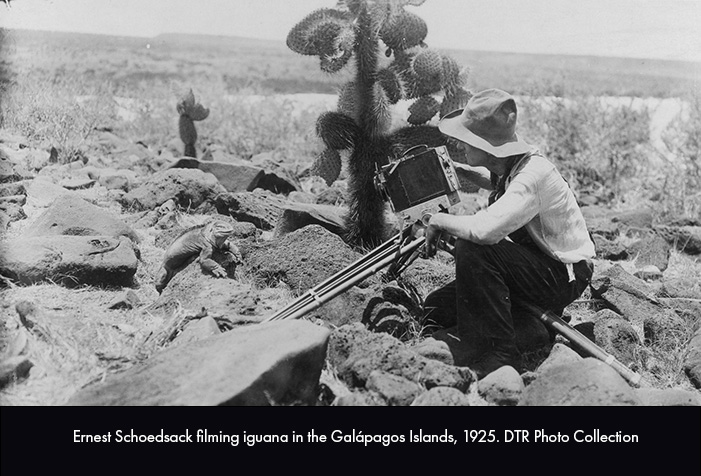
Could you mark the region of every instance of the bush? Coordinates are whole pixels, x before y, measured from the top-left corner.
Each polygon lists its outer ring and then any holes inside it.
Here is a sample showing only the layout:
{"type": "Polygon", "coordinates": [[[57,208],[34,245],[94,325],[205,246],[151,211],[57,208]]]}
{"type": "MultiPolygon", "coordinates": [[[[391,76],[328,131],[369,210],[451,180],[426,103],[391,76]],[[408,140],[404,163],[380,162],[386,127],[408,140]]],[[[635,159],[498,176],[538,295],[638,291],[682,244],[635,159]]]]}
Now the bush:
{"type": "Polygon", "coordinates": [[[606,202],[623,198],[627,192],[638,187],[640,179],[648,172],[651,149],[649,142],[650,119],[647,109],[636,110],[631,104],[609,101],[605,98],[585,97],[572,98],[536,97],[522,100],[524,112],[521,128],[527,140],[539,146],[546,156],[555,163],[576,191],[593,195],[606,202]]]}
{"type": "Polygon", "coordinates": [[[664,178],[659,197],[663,214],[674,218],[683,217],[698,220],[701,215],[701,94],[697,94],[691,97],[688,103],[688,110],[675,120],[668,128],[663,135],[663,139],[667,147],[672,154],[672,160],[665,164],[663,176],[664,178]]]}

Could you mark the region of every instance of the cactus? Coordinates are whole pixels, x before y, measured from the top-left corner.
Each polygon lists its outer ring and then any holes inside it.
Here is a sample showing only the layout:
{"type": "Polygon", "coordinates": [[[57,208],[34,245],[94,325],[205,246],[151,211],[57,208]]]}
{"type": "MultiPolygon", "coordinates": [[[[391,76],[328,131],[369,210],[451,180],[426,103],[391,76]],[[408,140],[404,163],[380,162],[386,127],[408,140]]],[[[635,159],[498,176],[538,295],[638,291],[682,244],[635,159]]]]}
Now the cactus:
{"type": "Polygon", "coordinates": [[[431,146],[443,145],[447,142],[437,128],[425,124],[447,107],[461,108],[470,93],[464,89],[465,75],[453,59],[426,46],[425,41],[428,32],[426,23],[417,15],[404,9],[407,5],[420,6],[425,0],[339,0],[335,8],[324,8],[313,11],[290,30],[287,39],[288,48],[300,54],[319,57],[321,69],[328,73],[335,73],[347,67],[354,67],[354,77],[340,88],[337,111],[323,113],[317,120],[316,131],[326,147],[313,163],[310,173],[320,176],[330,185],[339,177],[342,166],[340,150],[348,150],[348,168],[349,212],[346,218],[347,240],[350,244],[367,248],[377,246],[386,236],[385,209],[386,205],[374,187],[374,176],[376,169],[412,146],[423,144],[431,146]],[[391,106],[403,99],[411,99],[409,126],[391,132],[391,106]],[[443,91],[443,102],[432,96],[443,91]]]}
{"type": "Polygon", "coordinates": [[[198,135],[193,121],[202,121],[207,118],[209,114],[209,109],[205,108],[201,104],[196,102],[192,88],[188,92],[181,97],[177,104],[176,109],[179,114],[179,129],[180,137],[185,145],[184,156],[196,158],[196,152],[195,145],[198,135]]]}

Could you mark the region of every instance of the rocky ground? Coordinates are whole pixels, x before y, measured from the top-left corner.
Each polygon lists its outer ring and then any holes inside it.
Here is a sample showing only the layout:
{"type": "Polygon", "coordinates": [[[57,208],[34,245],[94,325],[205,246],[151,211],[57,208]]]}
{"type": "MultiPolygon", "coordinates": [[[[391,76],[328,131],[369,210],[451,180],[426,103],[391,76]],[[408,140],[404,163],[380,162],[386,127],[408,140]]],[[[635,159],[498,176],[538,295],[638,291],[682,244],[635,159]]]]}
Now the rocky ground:
{"type": "MultiPolygon", "coordinates": [[[[98,137],[104,158],[81,158],[69,164],[58,164],[50,152],[34,149],[21,137],[0,134],[0,254],[1,294],[0,402],[5,405],[224,405],[701,405],[701,264],[701,221],[656,222],[654,213],[642,204],[632,209],[612,210],[593,205],[582,208],[599,247],[593,286],[565,312],[577,329],[645,379],[640,386],[629,383],[606,364],[589,356],[560,336],[553,338],[536,318],[521,319],[519,345],[527,356],[527,372],[520,374],[506,366],[478,382],[470,369],[455,365],[456,349],[449,330],[431,336],[418,324],[419,306],[412,289],[420,296],[452,278],[452,259],[447,255],[416,261],[399,282],[372,277],[298,321],[262,322],[305,291],[363,256],[340,240],[344,207],[344,180],[329,187],[317,178],[293,175],[276,154],[261,154],[245,161],[220,154],[205,154],[201,160],[181,158],[176,150],[152,150],[103,130],[98,137]],[[227,271],[226,279],[206,275],[195,262],[184,268],[160,295],[153,286],[166,249],[182,231],[215,219],[231,222],[235,230],[231,240],[241,252],[242,262],[214,255],[227,271]]],[[[484,206],[484,196],[466,193],[460,206],[468,211],[484,206]]]]}

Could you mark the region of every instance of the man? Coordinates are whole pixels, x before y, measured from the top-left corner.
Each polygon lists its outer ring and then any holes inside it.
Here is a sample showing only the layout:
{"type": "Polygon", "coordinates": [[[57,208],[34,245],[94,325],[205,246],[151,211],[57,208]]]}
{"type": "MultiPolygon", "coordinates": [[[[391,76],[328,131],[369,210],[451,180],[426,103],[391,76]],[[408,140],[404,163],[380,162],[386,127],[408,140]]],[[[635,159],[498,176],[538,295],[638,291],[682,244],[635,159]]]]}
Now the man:
{"type": "Polygon", "coordinates": [[[439,124],[440,131],[451,138],[464,155],[455,160],[469,165],[467,172],[479,186],[492,190],[489,207],[469,216],[459,216],[440,213],[431,217],[425,231],[427,256],[433,255],[442,232],[457,237],[455,250],[456,280],[426,297],[424,306],[428,319],[446,327],[456,324],[461,346],[469,350],[466,362],[481,378],[504,365],[510,365],[520,371],[521,356],[516,344],[513,319],[538,309],[560,312],[581,294],[590,281],[593,270],[590,259],[594,257],[594,246],[573,193],[554,165],[516,134],[517,110],[515,99],[503,90],[491,89],[476,93],[464,108],[446,115],[439,124]]]}

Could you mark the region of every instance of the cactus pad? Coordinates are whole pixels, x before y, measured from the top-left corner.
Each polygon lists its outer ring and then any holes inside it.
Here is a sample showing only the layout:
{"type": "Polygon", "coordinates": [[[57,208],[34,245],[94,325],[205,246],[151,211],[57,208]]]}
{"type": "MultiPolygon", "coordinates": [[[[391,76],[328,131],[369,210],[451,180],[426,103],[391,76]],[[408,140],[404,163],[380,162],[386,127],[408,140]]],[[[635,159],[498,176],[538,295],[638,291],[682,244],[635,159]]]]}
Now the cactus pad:
{"type": "Polygon", "coordinates": [[[462,74],[460,66],[453,58],[443,55],[442,58],[442,86],[445,91],[448,92],[461,88],[466,82],[466,77],[462,74]]]}
{"type": "Polygon", "coordinates": [[[418,125],[423,124],[431,120],[432,117],[438,112],[440,105],[436,99],[431,96],[423,96],[416,100],[409,108],[409,114],[408,122],[411,124],[418,125]]]}
{"type": "Polygon", "coordinates": [[[340,175],[342,164],[341,156],[337,150],[330,149],[326,149],[316,158],[310,170],[311,176],[318,176],[324,179],[329,187],[333,182],[337,180],[340,175]]]}
{"type": "Polygon", "coordinates": [[[322,37],[333,39],[340,31],[345,26],[349,25],[349,21],[345,13],[334,9],[325,8],[316,10],[311,13],[291,29],[287,37],[287,45],[291,50],[304,55],[318,55],[323,54],[323,51],[319,51],[319,47],[325,47],[321,41],[322,37]]]}
{"type": "Polygon", "coordinates": [[[421,51],[414,57],[412,65],[414,71],[419,77],[426,78],[441,78],[443,71],[443,58],[441,54],[434,50],[426,48],[421,51]]]}
{"type": "Polygon", "coordinates": [[[353,147],[358,132],[358,128],[354,120],[350,117],[339,112],[324,112],[318,118],[316,124],[316,130],[317,134],[324,142],[327,148],[335,150],[343,150],[353,147]]]}
{"type": "Polygon", "coordinates": [[[337,107],[338,111],[348,116],[355,118],[356,116],[358,100],[357,99],[357,94],[356,83],[353,81],[349,81],[340,88],[338,94],[338,100],[337,107]]]}
{"type": "Polygon", "coordinates": [[[416,46],[422,43],[426,37],[428,31],[425,21],[418,16],[410,12],[402,11],[394,20],[385,23],[380,31],[380,37],[385,44],[390,48],[394,50],[402,50],[416,46]]]}
{"type": "Polygon", "coordinates": [[[183,95],[177,104],[176,109],[181,116],[185,116],[194,121],[200,121],[206,119],[209,114],[209,110],[196,101],[192,89],[189,89],[189,91],[183,95]]]}
{"type": "Polygon", "coordinates": [[[382,87],[390,104],[396,104],[402,97],[402,86],[397,73],[390,69],[385,68],[377,72],[377,81],[382,87]]]}

